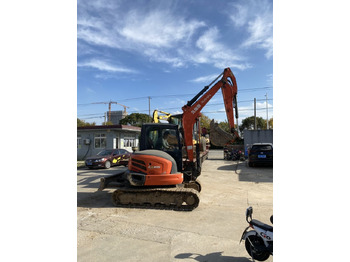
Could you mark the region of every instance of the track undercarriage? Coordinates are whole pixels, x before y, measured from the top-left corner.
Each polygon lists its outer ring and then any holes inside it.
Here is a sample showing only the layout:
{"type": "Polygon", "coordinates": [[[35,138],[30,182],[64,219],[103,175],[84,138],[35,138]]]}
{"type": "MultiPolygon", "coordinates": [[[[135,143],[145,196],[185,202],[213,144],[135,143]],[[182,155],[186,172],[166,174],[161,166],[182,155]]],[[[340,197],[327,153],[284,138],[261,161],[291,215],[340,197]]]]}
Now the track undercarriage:
{"type": "Polygon", "coordinates": [[[112,200],[114,205],[118,207],[154,208],[157,209],[166,209],[184,211],[190,211],[199,206],[199,192],[201,188],[199,181],[193,181],[175,186],[161,187],[137,187],[131,186],[124,178],[124,173],[113,175],[113,176],[101,178],[100,191],[106,188],[117,188],[112,194],[112,200]]]}
{"type": "Polygon", "coordinates": [[[112,196],[112,200],[115,206],[128,207],[141,207],[163,209],[167,209],[185,211],[190,211],[196,208],[199,204],[199,192],[191,188],[180,187],[164,188],[140,188],[128,187],[126,188],[120,188],[113,192],[112,196]]]}

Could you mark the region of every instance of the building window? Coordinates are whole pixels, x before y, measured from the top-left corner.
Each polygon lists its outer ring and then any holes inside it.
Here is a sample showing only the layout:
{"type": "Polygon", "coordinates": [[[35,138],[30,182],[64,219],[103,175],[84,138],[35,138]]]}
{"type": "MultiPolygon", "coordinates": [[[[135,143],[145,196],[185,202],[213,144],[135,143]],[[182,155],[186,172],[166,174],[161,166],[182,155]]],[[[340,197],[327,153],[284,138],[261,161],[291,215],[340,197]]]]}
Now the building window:
{"type": "Polygon", "coordinates": [[[80,136],[78,136],[77,139],[77,147],[78,149],[81,148],[82,144],[82,141],[80,136]]]}
{"type": "Polygon", "coordinates": [[[134,138],[124,138],[124,147],[135,147],[137,146],[136,139],[134,138]]]}
{"type": "Polygon", "coordinates": [[[106,148],[106,135],[101,133],[97,133],[99,134],[95,134],[94,141],[95,148],[106,148]]]}

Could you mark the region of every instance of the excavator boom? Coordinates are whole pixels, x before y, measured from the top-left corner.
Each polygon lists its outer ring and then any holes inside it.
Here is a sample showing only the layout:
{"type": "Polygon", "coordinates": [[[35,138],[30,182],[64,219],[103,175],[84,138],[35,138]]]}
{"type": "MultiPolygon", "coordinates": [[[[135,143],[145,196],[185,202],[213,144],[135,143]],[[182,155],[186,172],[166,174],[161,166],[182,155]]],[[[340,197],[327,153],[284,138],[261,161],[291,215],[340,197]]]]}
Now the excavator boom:
{"type": "Polygon", "coordinates": [[[192,141],[193,133],[193,126],[199,116],[202,109],[216,93],[220,89],[222,90],[223,98],[227,117],[231,130],[233,134],[227,142],[234,139],[238,137],[238,133],[235,129],[234,118],[234,114],[238,119],[237,98],[237,85],[235,77],[230,69],[231,68],[226,68],[213,82],[206,86],[191,100],[184,106],[182,107],[183,113],[183,125],[185,142],[188,158],[190,162],[193,162],[193,139],[192,141]],[[211,88],[209,87],[215,82],[216,82],[211,88]],[[222,76],[221,80],[217,81],[221,76],[222,76]],[[233,113],[235,108],[235,114],[233,113]]]}

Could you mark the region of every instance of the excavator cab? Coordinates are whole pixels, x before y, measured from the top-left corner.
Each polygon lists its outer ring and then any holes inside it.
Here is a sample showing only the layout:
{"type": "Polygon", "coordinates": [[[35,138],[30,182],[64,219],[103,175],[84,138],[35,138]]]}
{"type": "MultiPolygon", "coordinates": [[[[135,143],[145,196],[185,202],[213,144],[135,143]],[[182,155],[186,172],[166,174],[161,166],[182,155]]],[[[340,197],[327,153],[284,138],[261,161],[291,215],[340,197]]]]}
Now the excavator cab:
{"type": "Polygon", "coordinates": [[[177,166],[177,170],[181,171],[183,167],[182,164],[182,147],[178,125],[164,123],[159,123],[155,124],[142,124],[140,143],[140,151],[152,149],[164,151],[174,158],[177,166]]]}
{"type": "Polygon", "coordinates": [[[178,114],[176,115],[171,115],[170,120],[169,118],[169,123],[173,124],[178,125],[179,128],[183,127],[182,126],[182,114],[178,114]]]}

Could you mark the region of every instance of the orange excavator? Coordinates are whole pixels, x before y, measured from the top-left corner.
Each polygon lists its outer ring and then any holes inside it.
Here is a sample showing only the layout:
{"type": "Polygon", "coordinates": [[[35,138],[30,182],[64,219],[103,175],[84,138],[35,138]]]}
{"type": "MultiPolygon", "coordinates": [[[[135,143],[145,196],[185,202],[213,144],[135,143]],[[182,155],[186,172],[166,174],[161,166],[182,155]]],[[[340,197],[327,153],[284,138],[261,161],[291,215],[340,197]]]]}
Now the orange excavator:
{"type": "Polygon", "coordinates": [[[199,205],[199,193],[201,189],[201,184],[197,179],[201,172],[202,161],[199,144],[200,134],[199,118],[204,107],[216,93],[221,88],[227,117],[232,133],[229,137],[231,141],[238,137],[234,122],[234,110],[238,119],[237,97],[237,86],[235,77],[230,68],[226,68],[219,76],[182,107],[183,113],[178,115],[171,116],[169,123],[156,123],[142,124],[139,146],[140,151],[135,151],[130,158],[127,171],[110,176],[101,178],[99,190],[112,187],[118,188],[112,193],[112,200],[115,206],[146,207],[180,210],[192,210],[199,205]],[[195,137],[197,143],[193,143],[195,137]]]}

